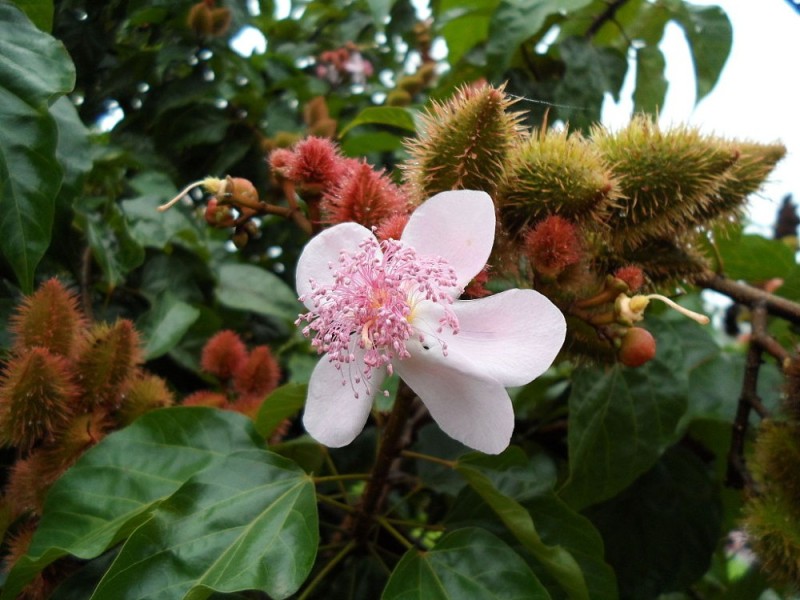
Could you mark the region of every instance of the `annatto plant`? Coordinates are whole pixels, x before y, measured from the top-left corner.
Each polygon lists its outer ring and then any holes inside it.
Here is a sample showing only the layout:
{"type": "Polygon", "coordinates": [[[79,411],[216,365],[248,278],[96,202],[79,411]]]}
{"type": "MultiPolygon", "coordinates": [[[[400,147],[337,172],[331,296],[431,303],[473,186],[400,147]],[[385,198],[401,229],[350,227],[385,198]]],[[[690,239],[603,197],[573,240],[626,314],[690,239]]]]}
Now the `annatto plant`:
{"type": "MultiPolygon", "coordinates": [[[[75,271],[83,309],[100,323],[89,330],[74,298],[53,280],[45,283],[11,322],[15,335],[0,388],[0,433],[11,469],[4,488],[6,568],[1,598],[192,598],[225,597],[396,599],[743,597],[798,587],[798,366],[792,327],[800,324],[799,272],[791,245],[741,233],[747,196],[758,190],[786,149],[706,134],[689,126],[664,127],[644,113],[616,132],[591,123],[600,101],[626,67],[624,50],[634,48],[643,79],[658,65],[657,40],[670,18],[684,26],[703,74],[701,96],[725,62],[697,37],[710,27],[725,50],[727,21],[718,9],[679,3],[543,3],[533,11],[506,2],[465,9],[436,5],[432,22],[417,21],[406,2],[294,5],[296,20],[206,0],[181,7],[109,3],[102,8],[56,2],[55,30],[79,64],[80,117],[91,126],[108,113],[102,99],[115,97],[125,115],[109,134],[89,135],[71,104],[49,103],[72,88],[69,78],[9,77],[8,63],[28,65],[28,72],[69,73],[73,63],[56,40],[37,29],[14,7],[1,3],[4,93],[27,101],[43,162],[41,192],[53,200],[51,217],[26,204],[36,186],[12,188],[10,214],[62,219],[51,236],[22,221],[29,245],[0,244],[9,268],[3,285],[31,289],[35,274],[75,271]],[[710,324],[703,288],[734,298],[751,331],[726,341],[710,324]],[[150,410],[157,402],[131,403],[143,360],[167,382],[182,405],[150,410]],[[246,59],[226,45],[245,22],[269,32],[266,52],[246,59]],[[44,476],[25,475],[36,457],[68,445],[70,457],[44,476]],[[436,34],[449,42],[446,75],[430,52],[436,34]],[[550,120],[528,113],[525,94],[551,102],[550,120]],[[402,76],[401,43],[421,60],[402,76]],[[746,538],[748,552],[725,546],[729,534],[746,538]],[[547,51],[538,44],[554,24],[560,31],[547,51]],[[398,147],[397,128],[414,132],[398,147]]],[[[23,144],[0,141],[14,165],[28,164],[23,144]]],[[[637,103],[659,104],[653,87],[641,82],[637,103]]],[[[786,202],[780,224],[791,233],[799,220],[786,202]]],[[[13,185],[37,179],[20,168],[7,170],[13,185]]],[[[24,139],[16,119],[7,139],[24,139]]]]}

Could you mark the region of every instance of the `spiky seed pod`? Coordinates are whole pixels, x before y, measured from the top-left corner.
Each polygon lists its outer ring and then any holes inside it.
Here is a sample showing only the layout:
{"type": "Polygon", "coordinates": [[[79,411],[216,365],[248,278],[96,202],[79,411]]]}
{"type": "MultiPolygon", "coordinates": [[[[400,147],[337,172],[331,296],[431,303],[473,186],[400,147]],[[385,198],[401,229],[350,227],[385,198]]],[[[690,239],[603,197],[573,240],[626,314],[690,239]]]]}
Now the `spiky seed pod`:
{"type": "Polygon", "coordinates": [[[381,222],[397,214],[406,214],[409,209],[409,203],[402,191],[382,172],[375,171],[368,163],[360,162],[355,165],[337,186],[324,195],[321,206],[325,221],[335,224],[347,222],[355,222],[369,228],[378,226],[381,222]]]}
{"type": "Polygon", "coordinates": [[[619,190],[609,168],[595,148],[577,133],[570,134],[565,130],[551,130],[533,133],[529,138],[514,146],[509,155],[503,179],[498,191],[498,198],[505,227],[514,235],[529,225],[537,222],[550,215],[559,215],[577,221],[591,221],[596,224],[605,222],[619,195],[619,190]]]}
{"type": "Polygon", "coordinates": [[[651,238],[672,238],[684,234],[703,222],[702,214],[723,185],[725,174],[738,157],[730,145],[701,134],[697,129],[682,126],[663,132],[652,118],[640,115],[632,119],[628,127],[616,134],[599,127],[593,128],[592,140],[619,180],[623,196],[620,200],[621,208],[610,223],[614,231],[611,241],[619,246],[634,247],[651,238]]]}
{"type": "Polygon", "coordinates": [[[113,325],[97,324],[91,329],[86,347],[79,356],[76,362],[76,370],[79,383],[85,392],[83,398],[86,406],[89,410],[102,404],[116,409],[121,403],[121,396],[125,391],[142,360],[139,338],[132,322],[126,319],[119,319],[113,325]]]}
{"type": "Polygon", "coordinates": [[[104,438],[117,424],[107,409],[101,406],[88,413],[85,413],[74,418],[58,439],[54,445],[48,447],[48,452],[57,455],[68,465],[73,464],[81,454],[104,438]]]}
{"type": "Polygon", "coordinates": [[[482,190],[494,194],[510,149],[521,137],[520,113],[508,112],[515,101],[509,98],[502,87],[462,87],[453,98],[444,103],[437,103],[423,116],[420,135],[408,143],[409,159],[402,167],[405,173],[405,179],[412,187],[414,200],[419,202],[439,192],[456,189],[482,190]]]}
{"type": "Polygon", "coordinates": [[[60,453],[51,449],[38,448],[27,457],[16,461],[11,470],[5,492],[10,507],[14,515],[18,517],[25,514],[41,515],[46,493],[55,482],[71,465],[74,461],[65,460],[60,453]]]}
{"type": "Polygon", "coordinates": [[[749,535],[751,545],[759,558],[763,569],[772,581],[782,585],[800,586],[800,480],[796,477],[800,467],[800,425],[793,423],[782,423],[771,421],[763,421],[759,429],[752,458],[749,464],[760,487],[760,493],[756,496],[749,498],[744,510],[744,526],[749,535]]]}
{"type": "Polygon", "coordinates": [[[410,215],[408,214],[395,214],[382,221],[377,227],[375,231],[376,237],[381,241],[389,239],[399,240],[409,219],[410,215]]]}
{"type": "Polygon", "coordinates": [[[785,155],[787,149],[781,144],[762,144],[736,141],[727,143],[730,153],[739,157],[724,174],[719,187],[708,202],[698,207],[698,217],[706,222],[731,216],[738,220],[742,217],[748,196],[760,188],[776,165],[785,155]]]}
{"type": "Polygon", "coordinates": [[[247,349],[244,343],[236,332],[229,330],[222,330],[212,336],[204,346],[201,357],[201,368],[206,372],[215,376],[224,382],[231,379],[236,371],[247,359],[247,349]]]}
{"type": "Polygon", "coordinates": [[[61,282],[54,278],[43,283],[34,294],[24,298],[11,319],[10,329],[14,337],[13,351],[18,354],[36,347],[46,348],[50,353],[71,358],[79,346],[81,332],[85,326],[85,319],[78,307],[77,297],[66,290],[61,282]]]}
{"type": "Polygon", "coordinates": [[[626,284],[629,292],[635,292],[642,288],[645,282],[645,274],[639,266],[633,265],[627,265],[617,269],[614,273],[614,277],[620,280],[626,284]]]}
{"type": "Polygon", "coordinates": [[[582,254],[582,244],[578,230],[574,223],[557,215],[553,215],[546,218],[539,223],[525,235],[523,248],[530,261],[533,268],[537,273],[548,278],[554,278],[561,274],[565,268],[580,261],[582,254]]]}
{"type": "Polygon", "coordinates": [[[72,380],[68,363],[62,356],[54,355],[44,348],[34,348],[28,352],[9,361],[0,381],[0,444],[14,446],[26,451],[42,440],[50,438],[67,424],[72,415],[78,390],[72,380]]]}
{"type": "Polygon", "coordinates": [[[234,387],[240,396],[255,396],[263,399],[270,392],[276,388],[280,379],[280,368],[269,347],[261,345],[252,349],[245,363],[241,365],[234,375],[234,387]]]}
{"type": "Polygon", "coordinates": [[[117,419],[122,426],[128,425],[140,416],[154,409],[170,406],[174,403],[174,398],[163,379],[154,375],[144,374],[133,380],[117,413],[117,419]]]}
{"type": "Polygon", "coordinates": [[[347,163],[340,153],[338,149],[329,139],[311,136],[297,143],[294,150],[294,156],[287,173],[288,178],[297,184],[299,189],[308,193],[319,194],[337,184],[340,178],[346,173],[347,163]]]}

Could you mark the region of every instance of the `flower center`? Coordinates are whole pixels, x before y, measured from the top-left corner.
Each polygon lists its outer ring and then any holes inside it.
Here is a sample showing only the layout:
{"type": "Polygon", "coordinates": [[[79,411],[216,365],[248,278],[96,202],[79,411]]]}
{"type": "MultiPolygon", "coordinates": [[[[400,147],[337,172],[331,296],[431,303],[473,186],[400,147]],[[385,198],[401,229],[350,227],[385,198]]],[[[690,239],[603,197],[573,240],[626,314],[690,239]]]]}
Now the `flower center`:
{"type": "MultiPolygon", "coordinates": [[[[304,302],[310,301],[314,308],[298,317],[297,324],[306,321],[303,333],[306,337],[313,337],[311,344],[320,354],[326,353],[337,369],[356,360],[356,347],[363,351],[364,372],[356,375],[354,383],[360,383],[362,376],[369,381],[373,369],[385,366],[391,375],[393,360],[402,360],[410,355],[405,343],[414,336],[424,343],[426,333],[414,325],[415,310],[420,302],[429,301],[443,308],[436,332],[441,333],[446,326],[457,334],[458,321],[450,306],[459,292],[456,273],[444,258],[419,257],[414,249],[396,240],[379,241],[370,237],[360,244],[358,250],[352,253],[342,251],[337,264],[329,264],[335,278],[332,284],[323,286],[311,281],[312,291],[299,299],[304,302]]],[[[441,344],[445,354],[447,345],[441,344]]]]}

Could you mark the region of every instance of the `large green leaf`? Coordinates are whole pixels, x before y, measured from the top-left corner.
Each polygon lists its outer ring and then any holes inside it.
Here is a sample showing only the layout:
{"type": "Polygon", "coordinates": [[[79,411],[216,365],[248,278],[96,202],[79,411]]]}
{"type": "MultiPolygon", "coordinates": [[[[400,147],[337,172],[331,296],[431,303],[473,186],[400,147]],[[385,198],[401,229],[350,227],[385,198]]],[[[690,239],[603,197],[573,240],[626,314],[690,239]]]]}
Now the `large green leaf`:
{"type": "Polygon", "coordinates": [[[17,5],[39,29],[49,33],[52,29],[54,8],[52,0],[13,0],[13,4],[17,5]]]}
{"type": "Polygon", "coordinates": [[[569,402],[570,416],[568,439],[570,462],[570,476],[560,495],[574,507],[581,508],[613,496],[626,487],[656,462],[665,449],[675,441],[678,435],[677,426],[687,407],[688,384],[681,338],[668,324],[654,319],[647,322],[657,341],[657,353],[654,359],[642,367],[629,369],[618,364],[609,368],[589,367],[576,370],[569,402]]]}
{"type": "Polygon", "coordinates": [[[219,280],[216,290],[217,300],[226,306],[293,322],[303,308],[291,288],[273,273],[253,265],[239,264],[224,264],[219,271],[219,280]]]}
{"type": "MultiPolygon", "coordinates": [[[[491,480],[498,492],[519,503],[535,522],[536,530],[543,543],[551,547],[561,547],[573,557],[581,568],[591,600],[615,600],[618,596],[614,572],[604,560],[604,550],[602,538],[591,523],[560,500],[552,490],[556,475],[554,465],[537,452],[530,460],[517,448],[513,447],[499,456],[487,456],[474,453],[461,458],[459,462],[476,467],[491,480]]],[[[465,489],[458,495],[447,517],[447,526],[481,525],[507,540],[514,535],[499,521],[497,512],[471,489],[465,489]]],[[[543,564],[532,557],[529,561],[542,582],[552,593],[561,595],[561,588],[551,569],[543,568],[543,564]]]]}
{"type": "Polygon", "coordinates": [[[498,490],[492,480],[485,474],[481,468],[466,461],[460,461],[455,468],[466,480],[470,486],[497,515],[509,531],[545,568],[567,593],[570,599],[588,600],[590,596],[581,569],[572,555],[564,547],[547,545],[541,538],[528,511],[516,500],[498,490]]]}
{"type": "Polygon", "coordinates": [[[720,539],[721,509],[719,490],[712,481],[709,470],[698,457],[686,449],[676,447],[667,452],[658,463],[618,497],[589,509],[586,514],[603,534],[607,558],[617,573],[621,597],[633,600],[648,600],[662,593],[682,591],[702,576],[708,569],[712,554],[720,539]]]}
{"type": "Polygon", "coordinates": [[[550,596],[522,558],[518,555],[504,542],[489,532],[476,528],[466,528],[449,533],[442,537],[429,552],[421,552],[415,549],[409,550],[399,562],[391,576],[382,596],[382,600],[448,600],[501,598],[505,600],[524,600],[549,599],[550,596]]]}
{"type": "Polygon", "coordinates": [[[536,2],[531,2],[527,0],[501,0],[498,7],[492,14],[489,30],[489,39],[487,45],[487,53],[491,69],[495,73],[500,73],[507,68],[514,54],[518,50],[519,46],[529,38],[540,32],[548,17],[553,14],[560,14],[581,9],[591,3],[591,0],[547,0],[536,2]]]}
{"type": "Polygon", "coordinates": [[[75,79],[74,67],[64,47],[52,37],[36,28],[20,10],[8,4],[0,3],[0,121],[4,124],[0,139],[0,250],[11,267],[24,291],[32,292],[35,269],[50,243],[56,197],[64,174],[56,158],[57,125],[49,110],[50,103],[73,88],[75,79]]]}
{"type": "Polygon", "coordinates": [[[694,6],[685,2],[679,2],[674,17],[683,29],[690,47],[695,68],[696,82],[696,101],[698,102],[710,92],[716,84],[732,48],[733,30],[727,14],[718,6],[694,6]]]}
{"type": "Polygon", "coordinates": [[[250,420],[239,414],[198,407],[175,407],[148,413],[127,428],[110,435],[84,455],[53,487],[48,494],[41,521],[27,554],[15,564],[8,576],[1,598],[10,600],[38,572],[56,559],[69,554],[82,558],[94,558],[123,538],[144,521],[159,503],[170,496],[193,475],[237,451],[257,449],[262,443],[252,427],[250,420]]]}
{"type": "Polygon", "coordinates": [[[233,592],[245,590],[262,590],[277,600],[288,597],[299,588],[313,566],[319,539],[314,482],[291,461],[264,450],[251,450],[230,455],[191,478],[172,496],[160,505],[149,520],[133,532],[92,596],[93,600],[117,600],[167,597],[197,600],[208,598],[212,592],[233,592]]]}
{"type": "Polygon", "coordinates": [[[256,428],[259,433],[266,438],[272,434],[279,425],[289,418],[293,416],[304,406],[307,394],[307,384],[288,383],[273,391],[265,400],[260,407],[256,420],[256,428]]]}

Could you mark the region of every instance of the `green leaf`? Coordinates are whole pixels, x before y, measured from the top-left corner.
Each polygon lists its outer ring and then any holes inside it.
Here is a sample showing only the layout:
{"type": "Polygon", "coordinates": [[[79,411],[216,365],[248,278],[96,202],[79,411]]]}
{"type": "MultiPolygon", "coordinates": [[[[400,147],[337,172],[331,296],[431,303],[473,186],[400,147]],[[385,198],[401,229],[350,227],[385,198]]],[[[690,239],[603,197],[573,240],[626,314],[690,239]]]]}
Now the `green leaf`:
{"type": "Polygon", "coordinates": [[[633,96],[635,112],[645,112],[656,115],[663,106],[668,86],[667,80],[664,76],[665,66],[665,57],[657,45],[650,45],[636,49],[636,86],[633,96]]]}
{"type": "Polygon", "coordinates": [[[666,448],[674,442],[679,434],[677,426],[687,408],[688,383],[680,337],[669,324],[654,319],[647,323],[657,341],[657,353],[655,358],[642,367],[628,368],[618,364],[609,368],[589,367],[576,370],[573,377],[573,386],[569,401],[570,420],[568,438],[571,475],[559,494],[572,506],[579,509],[616,495],[655,463],[666,448]]]}
{"type": "Polygon", "coordinates": [[[487,531],[476,528],[465,528],[444,535],[429,552],[410,549],[401,559],[391,576],[382,596],[382,600],[458,600],[470,598],[502,598],[506,600],[523,600],[550,599],[549,595],[525,562],[504,542],[487,531]]]}
{"type": "Polygon", "coordinates": [[[276,275],[264,269],[253,265],[239,264],[224,264],[219,271],[219,281],[215,292],[219,302],[230,308],[252,312],[291,322],[295,320],[303,308],[293,290],[276,275]]]}
{"type": "Polygon", "coordinates": [[[13,0],[13,3],[24,12],[34,25],[43,31],[48,33],[52,30],[54,10],[52,0],[13,0]]]}
{"type": "Polygon", "coordinates": [[[549,16],[555,14],[562,14],[581,9],[591,3],[591,0],[547,0],[536,2],[531,2],[527,0],[501,0],[497,8],[493,13],[489,27],[489,40],[487,44],[488,63],[492,72],[500,74],[507,68],[513,56],[523,42],[540,32],[549,16]]]}
{"type": "Polygon", "coordinates": [[[732,279],[740,279],[752,282],[759,282],[778,277],[783,277],[789,274],[796,266],[793,249],[785,242],[767,239],[761,236],[749,234],[745,235],[730,234],[717,236],[716,246],[722,261],[722,267],[726,276],[732,279]]]}
{"type": "Polygon", "coordinates": [[[365,124],[373,124],[386,125],[406,130],[412,132],[416,132],[416,124],[414,118],[414,111],[401,107],[366,107],[355,118],[342,129],[339,137],[344,137],[350,130],[357,126],[365,124]]]}
{"type": "Polygon", "coordinates": [[[448,52],[448,61],[451,65],[455,66],[467,52],[477,44],[487,39],[489,31],[491,17],[498,6],[500,0],[443,0],[440,4],[438,17],[434,21],[438,26],[447,44],[448,52]]]}
{"type": "Polygon", "coordinates": [[[157,508],[150,519],[133,532],[92,596],[93,600],[117,600],[166,597],[197,600],[208,598],[213,591],[229,593],[246,590],[261,590],[277,600],[288,597],[298,589],[312,568],[319,540],[316,499],[313,481],[291,461],[264,450],[249,450],[228,456],[189,479],[179,490],[157,508]]]}
{"type": "Polygon", "coordinates": [[[676,447],[667,452],[657,464],[618,497],[589,509],[587,515],[603,535],[607,559],[617,573],[621,597],[633,600],[650,600],[662,593],[683,591],[703,575],[709,567],[712,554],[719,541],[721,518],[720,491],[711,480],[709,471],[697,456],[684,448],[676,447]]]}
{"type": "Polygon", "coordinates": [[[255,421],[256,429],[262,437],[268,438],[283,421],[295,415],[305,404],[307,393],[307,384],[288,383],[273,391],[262,403],[255,421]]]}
{"type": "Polygon", "coordinates": [[[732,48],[733,29],[727,15],[719,6],[695,6],[681,1],[674,15],[675,19],[683,29],[690,47],[696,75],[696,102],[698,102],[712,90],[717,82],[732,48]]]}
{"type": "Polygon", "coordinates": [[[179,299],[171,293],[164,295],[158,301],[144,317],[140,328],[146,340],[145,351],[145,360],[151,360],[165,354],[177,345],[200,315],[200,311],[179,299]]]}
{"type": "Polygon", "coordinates": [[[567,550],[560,546],[549,546],[543,542],[528,511],[515,500],[499,491],[488,476],[476,467],[467,463],[460,462],[455,468],[466,480],[472,489],[488,504],[501,520],[511,534],[538,560],[542,563],[552,577],[556,579],[571,599],[589,600],[589,592],[581,570],[574,558],[567,550]]]}
{"type": "Polygon", "coordinates": [[[235,413],[197,407],[175,407],[151,412],[141,417],[130,426],[112,434],[84,454],[74,466],[54,484],[47,497],[41,521],[26,556],[18,561],[8,575],[1,598],[5,600],[15,598],[20,589],[48,564],[68,554],[85,559],[94,558],[125,537],[148,518],[153,509],[199,471],[214,464],[236,451],[258,449],[262,443],[246,417],[235,413]]]}
{"type": "Polygon", "coordinates": [[[50,243],[56,199],[64,175],[56,158],[57,138],[56,122],[49,111],[49,104],[73,88],[75,79],[74,67],[64,47],[52,37],[36,28],[18,8],[0,2],[0,120],[3,124],[3,132],[0,138],[0,250],[26,293],[32,292],[34,272],[50,243]]]}

